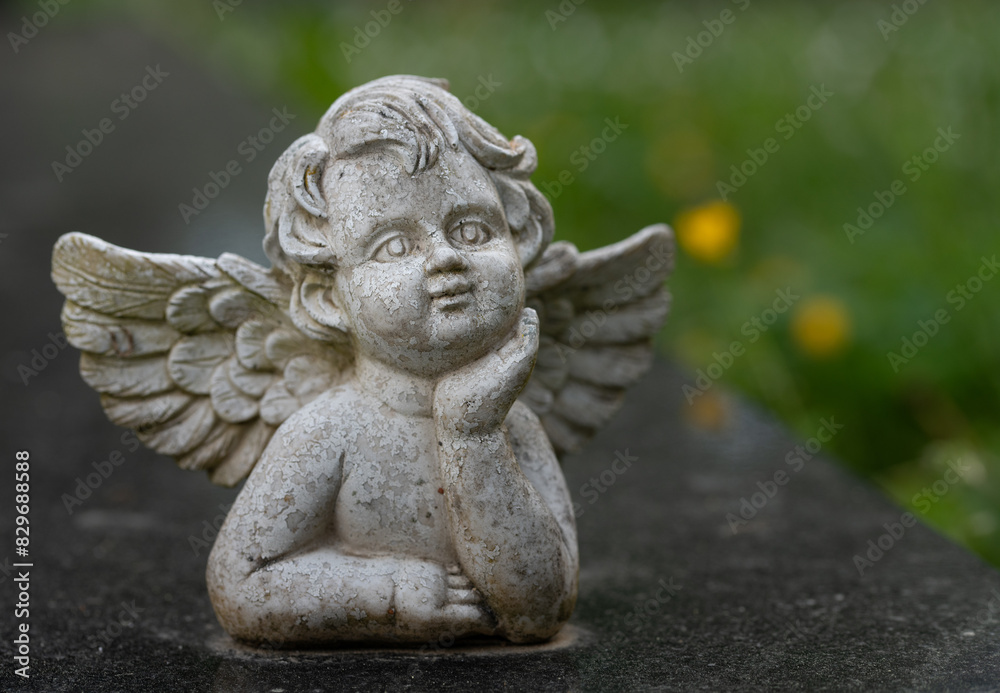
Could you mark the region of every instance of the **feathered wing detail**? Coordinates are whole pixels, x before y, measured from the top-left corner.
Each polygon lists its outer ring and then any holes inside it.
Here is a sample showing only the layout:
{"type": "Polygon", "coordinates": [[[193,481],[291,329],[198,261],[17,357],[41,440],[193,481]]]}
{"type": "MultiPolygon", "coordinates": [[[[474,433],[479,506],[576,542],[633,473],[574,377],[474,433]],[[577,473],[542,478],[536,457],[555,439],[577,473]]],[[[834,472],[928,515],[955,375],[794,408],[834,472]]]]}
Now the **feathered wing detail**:
{"type": "Polygon", "coordinates": [[[279,424],[326,389],[338,383],[351,366],[351,354],[305,336],[288,317],[291,286],[282,274],[230,253],[215,260],[190,256],[144,253],[123,249],[86,234],[73,233],[62,236],[54,248],[52,277],[67,300],[61,317],[68,342],[83,351],[80,368],[84,380],[101,394],[102,406],[113,423],[133,429],[147,447],[175,457],[182,468],[208,470],[212,482],[232,487],[249,474],[279,424]]]}
{"type": "Polygon", "coordinates": [[[663,284],[673,265],[673,237],[669,227],[661,224],[646,228],[627,239],[607,247],[583,253],[565,241],[550,244],[537,264],[526,274],[527,304],[538,312],[540,324],[540,344],[535,369],[520,397],[539,417],[559,457],[579,449],[617,412],[623,401],[625,389],[646,372],[652,362],[652,339],[664,322],[669,308],[669,294],[663,284]]]}

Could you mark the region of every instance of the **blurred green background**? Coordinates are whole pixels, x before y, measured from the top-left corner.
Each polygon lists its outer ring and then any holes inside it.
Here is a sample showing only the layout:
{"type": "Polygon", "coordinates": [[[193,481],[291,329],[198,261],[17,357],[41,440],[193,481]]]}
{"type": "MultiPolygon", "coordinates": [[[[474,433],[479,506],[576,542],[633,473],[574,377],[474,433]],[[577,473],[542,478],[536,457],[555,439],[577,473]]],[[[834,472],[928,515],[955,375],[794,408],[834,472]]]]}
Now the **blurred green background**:
{"type": "Polygon", "coordinates": [[[844,427],[823,449],[878,484],[919,516],[1000,566],[1000,368],[1000,281],[981,265],[999,251],[996,227],[1000,109],[1000,6],[985,0],[956,2],[763,3],[752,0],[695,3],[423,2],[254,3],[247,1],[97,2],[64,6],[65,21],[129,21],[265,105],[284,103],[303,116],[295,125],[305,133],[337,96],[352,87],[385,74],[407,73],[448,78],[453,92],[506,135],[522,134],[535,142],[541,159],[535,182],[548,193],[556,212],[557,236],[586,249],[614,242],[652,222],[674,223],[681,243],[671,284],[675,307],[659,341],[663,352],[690,369],[699,385],[688,391],[690,421],[710,433],[729,425],[728,392],[738,391],[776,413],[806,439],[830,416],[844,427]],[[608,119],[626,126],[618,137],[601,139],[608,119]],[[949,461],[961,463],[962,479],[946,474],[949,461]],[[568,186],[555,184],[564,170],[574,179],[568,186]]]}

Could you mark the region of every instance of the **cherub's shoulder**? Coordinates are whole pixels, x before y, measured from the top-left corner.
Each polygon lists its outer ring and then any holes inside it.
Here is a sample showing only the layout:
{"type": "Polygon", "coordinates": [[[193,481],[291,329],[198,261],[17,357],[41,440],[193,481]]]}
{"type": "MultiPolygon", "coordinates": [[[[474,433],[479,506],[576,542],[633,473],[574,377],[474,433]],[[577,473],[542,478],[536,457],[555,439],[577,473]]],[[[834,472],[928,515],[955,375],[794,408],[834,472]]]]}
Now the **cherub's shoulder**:
{"type": "Polygon", "coordinates": [[[334,441],[352,437],[355,432],[364,425],[366,402],[359,394],[353,382],[348,381],[323,393],[294,413],[282,423],[275,435],[283,440],[285,445],[303,444],[312,441],[334,441]]]}
{"type": "Polygon", "coordinates": [[[281,486],[289,476],[297,474],[338,476],[342,456],[363,428],[364,419],[363,404],[351,384],[345,384],[323,393],[294,413],[282,423],[272,437],[248,481],[250,487],[268,487],[281,486]]]}

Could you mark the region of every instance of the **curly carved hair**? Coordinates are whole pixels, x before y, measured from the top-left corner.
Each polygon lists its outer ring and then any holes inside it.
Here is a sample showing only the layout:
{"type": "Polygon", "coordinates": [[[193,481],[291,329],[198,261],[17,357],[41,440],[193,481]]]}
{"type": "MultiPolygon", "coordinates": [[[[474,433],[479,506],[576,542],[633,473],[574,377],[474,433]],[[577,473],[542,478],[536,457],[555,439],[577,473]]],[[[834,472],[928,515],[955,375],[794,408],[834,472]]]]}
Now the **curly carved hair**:
{"type": "Polygon", "coordinates": [[[280,156],[270,172],[264,213],[266,230],[263,248],[276,267],[298,282],[306,267],[335,267],[336,261],[322,231],[329,204],[324,198],[323,174],[331,162],[389,148],[401,155],[405,166],[412,176],[433,167],[443,148],[463,148],[486,170],[497,191],[524,268],[537,261],[555,233],[551,204],[529,180],[537,165],[537,154],[530,141],[518,135],[508,141],[498,130],[467,109],[458,98],[448,92],[448,81],[410,76],[391,76],[372,81],[341,95],[321,119],[314,133],[299,138],[280,156]]]}

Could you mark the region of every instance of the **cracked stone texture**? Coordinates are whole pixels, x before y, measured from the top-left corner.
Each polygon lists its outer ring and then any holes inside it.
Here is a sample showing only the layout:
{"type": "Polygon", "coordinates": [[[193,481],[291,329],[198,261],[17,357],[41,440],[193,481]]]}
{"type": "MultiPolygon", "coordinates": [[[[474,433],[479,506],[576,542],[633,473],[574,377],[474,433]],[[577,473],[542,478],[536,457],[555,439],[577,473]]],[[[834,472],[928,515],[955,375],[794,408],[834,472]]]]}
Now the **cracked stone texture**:
{"type": "MultiPolygon", "coordinates": [[[[0,65],[0,83],[10,105],[0,112],[5,156],[0,162],[1,208],[0,280],[11,328],[2,335],[2,438],[8,451],[26,448],[32,452],[32,683],[24,685],[12,675],[12,616],[3,618],[1,689],[66,691],[432,689],[632,690],[636,689],[993,690],[1000,686],[1000,621],[988,609],[1000,593],[1000,573],[920,523],[861,578],[851,560],[903,513],[874,489],[821,457],[809,462],[734,536],[725,517],[784,464],[796,441],[767,414],[737,402],[722,431],[700,431],[685,423],[681,372],[662,362],[632,391],[620,415],[564,468],[572,496],[580,505],[580,598],[565,639],[543,648],[436,649],[424,652],[382,650],[256,654],[232,647],[213,616],[203,580],[208,551],[204,545],[235,495],[132,443],[105,420],[93,394],[77,375],[77,355],[63,350],[24,386],[16,370],[58,330],[60,298],[47,276],[53,240],[70,230],[100,233],[114,242],[155,251],[216,255],[229,248],[260,260],[259,235],[238,233],[248,223],[259,229],[259,200],[270,159],[255,162],[188,228],[176,213],[194,178],[231,158],[238,140],[259,128],[273,104],[248,104],[163,47],[126,28],[68,27],[43,32],[16,58],[0,65]],[[152,97],[62,184],[56,183],[50,161],[107,112],[110,101],[157,61],[174,73],[161,87],[177,90],[170,100],[152,97]],[[70,515],[61,498],[116,449],[125,461],[70,515]],[[609,469],[624,451],[637,459],[597,498],[582,485],[609,469]]],[[[14,604],[13,577],[0,570],[0,604],[14,604]]],[[[12,527],[11,502],[0,502],[0,525],[12,527]]],[[[0,558],[3,568],[13,547],[9,529],[0,558]]],[[[6,479],[0,493],[12,498],[12,480],[6,479]]]]}

